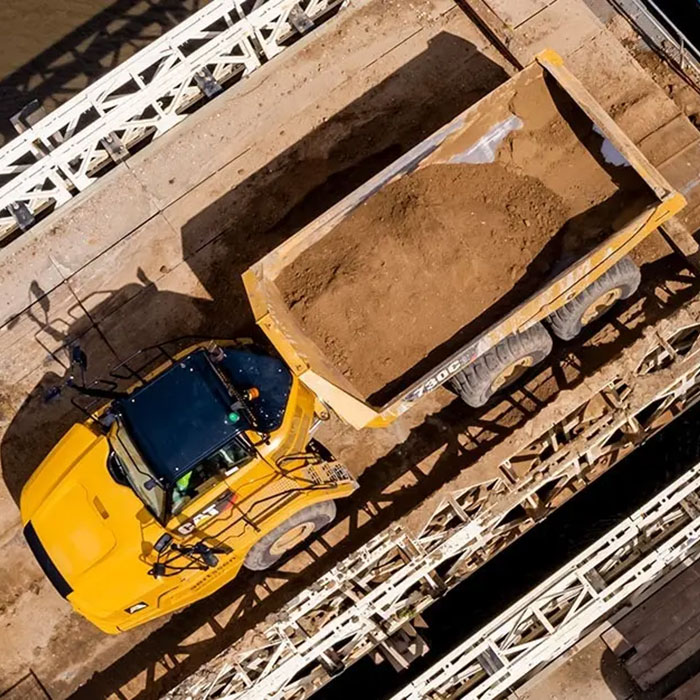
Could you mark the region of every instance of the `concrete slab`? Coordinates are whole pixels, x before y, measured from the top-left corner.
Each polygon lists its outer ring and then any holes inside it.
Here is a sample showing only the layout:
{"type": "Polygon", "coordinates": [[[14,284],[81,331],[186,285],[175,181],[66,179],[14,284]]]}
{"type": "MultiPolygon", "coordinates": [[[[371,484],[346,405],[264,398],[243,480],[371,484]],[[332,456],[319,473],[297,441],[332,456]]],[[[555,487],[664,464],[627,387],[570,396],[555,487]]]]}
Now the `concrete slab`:
{"type": "Polygon", "coordinates": [[[602,105],[623,127],[633,141],[638,142],[678,115],[680,110],[663,92],[633,57],[613,35],[604,31],[571,53],[566,63],[602,105]]]}
{"type": "Polygon", "coordinates": [[[51,359],[53,353],[87,331],[92,324],[90,320],[85,314],[67,284],[63,283],[44,296],[40,297],[23,312],[0,328],[0,382],[11,384],[16,382],[51,359]]]}
{"type": "Polygon", "coordinates": [[[680,114],[673,119],[646,137],[639,143],[640,147],[653,164],[658,166],[671,159],[679,153],[687,148],[693,143],[700,140],[700,132],[684,115],[680,114]]]}
{"type": "Polygon", "coordinates": [[[621,128],[626,131],[636,143],[663,125],[677,116],[679,112],[677,105],[671,100],[657,87],[654,91],[649,91],[634,97],[630,100],[624,98],[617,103],[610,112],[621,128]]]}
{"type": "Polygon", "coordinates": [[[544,677],[527,691],[523,693],[516,691],[515,696],[521,700],[573,700],[579,698],[589,700],[626,700],[631,697],[634,687],[617,660],[601,639],[598,638],[573,655],[552,673],[544,677]]]}
{"type": "Polygon", "coordinates": [[[156,283],[142,286],[135,295],[111,314],[98,323],[98,327],[117,355],[122,360],[139,350],[153,344],[188,335],[208,334],[205,320],[213,305],[209,294],[188,264],[183,262],[156,283]]]}
{"type": "Polygon", "coordinates": [[[225,230],[240,238],[275,224],[281,210],[305,206],[307,221],[311,216],[310,207],[318,214],[334,202],[334,193],[327,183],[333,183],[340,196],[349,192],[411,146],[505,80],[514,70],[466,17],[455,8],[384,55],[382,59],[325,96],[323,102],[300,111],[284,126],[283,133],[273,141],[263,141],[183,196],[163,211],[171,224],[182,232],[185,257],[225,230]]]}
{"type": "Polygon", "coordinates": [[[292,124],[294,114],[312,104],[378,60],[398,45],[445,13],[456,9],[452,0],[419,0],[410,4],[388,0],[378,1],[349,8],[332,23],[327,24],[271,62],[200,110],[183,124],[167,133],[147,150],[129,160],[129,167],[152,195],[159,208],[163,209],[214,172],[252,148],[261,136],[260,125],[265,123],[265,132],[276,137],[292,124]]]}
{"type": "MultiPolygon", "coordinates": [[[[578,0],[557,0],[502,37],[518,60],[524,63],[530,62],[539,51],[545,48],[553,48],[566,57],[567,65],[610,113],[634,141],[638,142],[678,115],[681,110],[663,91],[613,34],[607,31],[598,17],[585,3],[578,0]]],[[[498,14],[502,20],[506,15],[505,3],[498,14]]],[[[503,27],[492,27],[497,32],[503,32],[503,27]]]]}
{"type": "Polygon", "coordinates": [[[50,700],[48,695],[33,675],[25,676],[25,677],[5,692],[0,694],[1,700],[50,700]]]}
{"type": "Polygon", "coordinates": [[[122,163],[90,188],[7,247],[0,250],[0,323],[20,312],[36,299],[33,288],[40,288],[45,294],[156,213],[155,206],[139,183],[122,163]]]}
{"type": "Polygon", "coordinates": [[[533,60],[536,54],[547,48],[555,50],[565,57],[593,38],[604,30],[603,25],[581,0],[557,0],[517,27],[513,32],[514,40],[509,47],[520,61],[525,64],[533,60]]]}
{"type": "Polygon", "coordinates": [[[687,207],[680,213],[679,218],[689,231],[696,233],[700,230],[700,201],[695,204],[687,207]]]}
{"type": "Polygon", "coordinates": [[[486,0],[486,5],[497,15],[498,15],[507,26],[512,29],[516,28],[552,3],[555,0],[486,0]]]}
{"type": "Polygon", "coordinates": [[[51,260],[44,245],[42,233],[35,228],[9,246],[0,250],[0,324],[4,324],[32,304],[38,297],[42,296],[61,284],[64,279],[51,260]]]}
{"type": "Polygon", "coordinates": [[[659,166],[659,170],[669,181],[675,187],[685,195],[692,207],[696,206],[700,199],[700,173],[698,167],[700,160],[700,140],[694,142],[659,166]]]}
{"type": "Polygon", "coordinates": [[[157,212],[156,206],[139,182],[123,163],[100,180],[99,184],[90,188],[63,207],[47,220],[45,225],[40,224],[38,228],[43,230],[42,240],[56,266],[64,277],[68,277],[132,231],[157,212]]]}
{"type": "Polygon", "coordinates": [[[70,277],[69,286],[94,321],[99,321],[137,294],[145,285],[159,280],[182,261],[183,257],[181,234],[174,230],[165,217],[159,214],[149,220],[135,231],[104,252],[70,277]]]}

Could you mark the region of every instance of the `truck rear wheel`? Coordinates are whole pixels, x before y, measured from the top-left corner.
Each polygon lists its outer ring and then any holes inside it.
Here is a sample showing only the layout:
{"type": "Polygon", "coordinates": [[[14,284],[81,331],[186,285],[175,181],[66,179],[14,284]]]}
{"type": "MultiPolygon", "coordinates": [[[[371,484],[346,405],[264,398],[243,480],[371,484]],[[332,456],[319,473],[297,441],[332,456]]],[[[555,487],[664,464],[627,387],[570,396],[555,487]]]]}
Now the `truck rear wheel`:
{"type": "Polygon", "coordinates": [[[451,379],[452,386],[462,399],[470,406],[476,408],[483,406],[497,392],[516,381],[531,367],[539,363],[552,351],[552,338],[541,323],[537,323],[521,333],[511,334],[451,379]]]}
{"type": "Polygon", "coordinates": [[[283,555],[312,534],[332,522],[336,515],[336,506],[334,501],[330,500],[309,506],[297,512],[276,528],[260,539],[249,551],[242,565],[249,570],[258,571],[267,569],[274,565],[283,555]]]}
{"type": "Polygon", "coordinates": [[[639,268],[629,257],[624,257],[569,302],[551,314],[547,320],[552,331],[557,337],[563,340],[571,340],[581,332],[584,326],[599,318],[619,300],[628,298],[636,291],[640,283],[641,275],[639,268]]]}

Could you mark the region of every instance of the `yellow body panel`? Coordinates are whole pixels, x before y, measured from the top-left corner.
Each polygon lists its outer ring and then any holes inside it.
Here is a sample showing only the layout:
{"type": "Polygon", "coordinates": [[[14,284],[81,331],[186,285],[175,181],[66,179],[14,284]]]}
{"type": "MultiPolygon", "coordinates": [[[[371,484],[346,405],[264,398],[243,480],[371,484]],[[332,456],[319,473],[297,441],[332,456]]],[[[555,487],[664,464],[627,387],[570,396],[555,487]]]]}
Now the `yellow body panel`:
{"type": "MultiPolygon", "coordinates": [[[[73,590],[67,597],[73,607],[105,632],[115,634],[176,610],[212,593],[236,576],[249,550],[258,540],[301,509],[315,503],[347,496],[357,487],[352,477],[331,479],[329,470],[303,457],[285,460],[282,468],[276,464],[282,456],[305,453],[317,398],[294,377],[282,424],[258,450],[261,455],[190,502],[185,509],[164,526],[157,521],[130,487],[117,483],[107,469],[109,442],[94,420],[73,426],[45,459],[23,489],[20,506],[23,524],[31,522],[44,549],[73,590]],[[184,571],[174,576],[155,578],[149,572],[156,560],[155,543],[167,531],[179,545],[190,545],[204,539],[209,546],[228,546],[229,554],[217,554],[219,565],[208,569],[184,571]],[[236,495],[232,506],[217,512],[209,506],[232,492],[236,495]],[[128,608],[146,603],[145,607],[129,614],[128,608]],[[312,479],[316,490],[306,490],[312,479]]],[[[166,558],[178,565],[188,562],[182,555],[169,553],[166,558]]]]}

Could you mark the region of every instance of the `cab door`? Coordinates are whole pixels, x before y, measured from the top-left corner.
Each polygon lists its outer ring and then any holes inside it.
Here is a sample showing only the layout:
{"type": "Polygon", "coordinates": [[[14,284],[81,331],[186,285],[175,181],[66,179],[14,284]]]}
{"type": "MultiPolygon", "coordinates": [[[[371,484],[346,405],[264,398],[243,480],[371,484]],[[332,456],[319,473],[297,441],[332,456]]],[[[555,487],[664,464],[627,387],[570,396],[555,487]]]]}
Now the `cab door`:
{"type": "Polygon", "coordinates": [[[232,440],[213,452],[188,471],[180,476],[171,488],[169,497],[171,517],[168,528],[184,538],[191,536],[210,537],[223,541],[231,536],[219,521],[231,520],[231,512],[237,494],[231,487],[231,477],[241,470],[253,460],[254,456],[243,440],[236,436],[232,440]]]}

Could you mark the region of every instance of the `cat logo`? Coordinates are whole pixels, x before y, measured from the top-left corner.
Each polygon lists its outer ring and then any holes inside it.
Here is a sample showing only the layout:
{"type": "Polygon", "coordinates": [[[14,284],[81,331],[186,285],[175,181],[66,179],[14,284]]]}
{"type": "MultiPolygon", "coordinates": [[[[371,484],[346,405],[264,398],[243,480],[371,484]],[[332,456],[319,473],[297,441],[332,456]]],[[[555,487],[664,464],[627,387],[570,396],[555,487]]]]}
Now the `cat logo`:
{"type": "Polygon", "coordinates": [[[215,501],[204,508],[187,521],[178,526],[176,529],[178,533],[185,536],[190,534],[197,529],[199,524],[212,518],[230,509],[237,499],[237,494],[231,491],[227,491],[215,501]]]}

